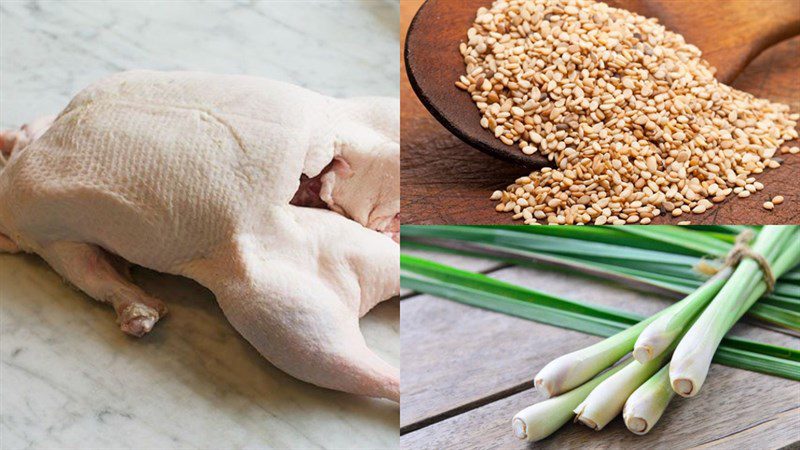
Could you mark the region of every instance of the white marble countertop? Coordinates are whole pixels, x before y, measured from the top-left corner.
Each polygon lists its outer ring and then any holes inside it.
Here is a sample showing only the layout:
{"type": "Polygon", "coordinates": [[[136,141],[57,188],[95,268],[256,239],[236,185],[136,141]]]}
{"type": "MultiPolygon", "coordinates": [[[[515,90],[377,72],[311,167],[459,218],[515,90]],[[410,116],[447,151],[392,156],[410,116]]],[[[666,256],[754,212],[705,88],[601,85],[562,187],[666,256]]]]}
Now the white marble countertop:
{"type": "MultiPolygon", "coordinates": [[[[229,326],[210,293],[191,281],[135,268],[135,281],[168,304],[171,314],[143,339],[126,337],[116,326],[112,309],[67,286],[41,259],[30,255],[0,255],[0,449],[46,448],[253,448],[398,448],[398,404],[334,392],[297,381],[271,366],[229,326]]],[[[184,69],[260,75],[292,82],[333,96],[398,95],[398,7],[396,2],[374,0],[361,2],[166,2],[132,1],[123,2],[19,1],[1,0],[0,5],[0,128],[17,126],[40,115],[57,113],[79,89],[110,73],[131,68],[184,69]]],[[[399,301],[384,302],[361,321],[369,346],[395,365],[399,364],[399,301]]]]}
{"type": "Polygon", "coordinates": [[[0,10],[0,126],[7,128],[41,115],[58,113],[81,88],[111,73],[130,69],[191,70],[257,75],[290,82],[333,96],[379,95],[399,97],[399,2],[390,0],[320,1],[295,0],[259,2],[220,0],[206,2],[134,0],[103,1],[33,0],[1,0],[0,10]]]}

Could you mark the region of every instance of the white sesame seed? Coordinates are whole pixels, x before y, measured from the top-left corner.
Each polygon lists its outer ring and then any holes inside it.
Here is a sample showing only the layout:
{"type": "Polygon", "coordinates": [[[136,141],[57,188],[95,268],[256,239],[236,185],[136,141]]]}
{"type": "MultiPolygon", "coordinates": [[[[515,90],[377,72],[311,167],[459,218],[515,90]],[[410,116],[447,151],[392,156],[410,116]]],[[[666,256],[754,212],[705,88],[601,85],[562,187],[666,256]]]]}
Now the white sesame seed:
{"type": "Polygon", "coordinates": [[[799,135],[795,128],[800,115],[789,112],[788,106],[757,98],[719,83],[698,49],[653,20],[592,0],[503,0],[479,10],[465,42],[458,45],[467,69],[455,85],[469,93],[481,114],[480,124],[506,145],[518,147],[525,155],[539,154],[548,159],[555,169],[544,169],[519,179],[503,193],[491,197],[504,210],[527,222],[558,223],[650,223],[652,218],[666,212],[676,217],[686,213],[702,214],[732,194],[745,198],[765,188],[753,175],[782,165],[775,153],[799,153],[800,148],[781,145],[799,135]],[[520,207],[534,208],[526,214],[520,207]]]}

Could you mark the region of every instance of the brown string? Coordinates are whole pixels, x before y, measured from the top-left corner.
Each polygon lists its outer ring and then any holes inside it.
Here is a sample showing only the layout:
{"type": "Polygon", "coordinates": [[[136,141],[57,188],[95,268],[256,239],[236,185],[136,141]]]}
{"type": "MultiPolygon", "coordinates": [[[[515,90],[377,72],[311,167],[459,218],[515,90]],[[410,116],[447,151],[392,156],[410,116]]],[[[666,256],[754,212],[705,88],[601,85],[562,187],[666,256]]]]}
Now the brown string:
{"type": "Polygon", "coordinates": [[[771,292],[774,288],[776,280],[768,261],[760,254],[752,250],[749,246],[749,242],[753,239],[754,235],[751,230],[745,230],[737,236],[734,246],[728,254],[724,262],[724,267],[734,267],[740,263],[743,258],[751,258],[758,264],[762,272],[764,281],[767,287],[767,292],[771,292]]]}
{"type": "Polygon", "coordinates": [[[764,281],[767,286],[767,292],[771,292],[774,288],[775,284],[775,278],[771,268],[766,259],[758,253],[753,251],[749,246],[749,242],[753,239],[754,235],[751,230],[745,230],[737,236],[734,246],[726,256],[721,266],[710,264],[706,259],[702,259],[695,265],[694,270],[702,275],[712,276],[727,267],[734,267],[740,263],[743,258],[751,258],[758,264],[762,272],[764,281]]]}

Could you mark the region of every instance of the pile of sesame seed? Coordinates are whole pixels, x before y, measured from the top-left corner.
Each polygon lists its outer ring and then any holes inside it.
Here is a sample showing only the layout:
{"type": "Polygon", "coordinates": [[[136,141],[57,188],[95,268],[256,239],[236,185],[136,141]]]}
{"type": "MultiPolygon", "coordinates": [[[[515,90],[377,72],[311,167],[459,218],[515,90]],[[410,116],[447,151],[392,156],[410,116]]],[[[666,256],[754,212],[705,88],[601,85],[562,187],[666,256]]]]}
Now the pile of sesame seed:
{"type": "Polygon", "coordinates": [[[495,208],[529,224],[604,224],[647,223],[660,214],[680,215],[706,212],[730,195],[746,197],[765,187],[752,176],[781,163],[774,155],[783,142],[799,137],[795,126],[800,115],[790,114],[788,106],[757,98],[716,81],[713,68],[702,57],[699,49],[651,19],[592,0],[499,0],[490,9],[481,8],[460,49],[467,71],[455,84],[470,93],[481,114],[480,124],[507,145],[516,145],[527,156],[539,152],[554,165],[518,179],[504,191],[495,191],[491,198],[499,202],[495,208]]]}

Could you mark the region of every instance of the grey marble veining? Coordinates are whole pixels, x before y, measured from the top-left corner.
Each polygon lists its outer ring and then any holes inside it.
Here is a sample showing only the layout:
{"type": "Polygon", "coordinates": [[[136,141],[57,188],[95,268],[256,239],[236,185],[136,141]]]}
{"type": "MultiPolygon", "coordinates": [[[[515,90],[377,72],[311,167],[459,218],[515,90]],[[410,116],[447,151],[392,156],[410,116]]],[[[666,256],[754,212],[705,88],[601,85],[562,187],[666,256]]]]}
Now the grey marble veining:
{"type": "MultiPolygon", "coordinates": [[[[293,379],[271,366],[230,327],[209,292],[189,281],[137,268],[133,276],[146,290],[166,301],[171,314],[143,339],[127,338],[116,326],[112,309],[65,285],[41,259],[28,255],[0,255],[0,448],[138,448],[397,448],[399,411],[397,404],[325,390],[293,379]]],[[[82,87],[112,72],[136,68],[244,73],[289,81],[333,96],[398,95],[398,4],[390,1],[336,2],[256,2],[234,1],[195,2],[1,1],[0,6],[0,128],[14,127],[40,115],[58,113],[82,87]]],[[[361,321],[370,346],[394,365],[399,364],[399,303],[393,300],[379,306],[361,321]]]]}
{"type": "Polygon", "coordinates": [[[61,110],[75,93],[92,82],[108,74],[128,69],[191,70],[258,75],[293,83],[334,96],[378,95],[399,96],[399,2],[385,0],[339,1],[211,1],[203,2],[173,1],[64,1],[58,0],[26,1],[2,0],[0,7],[0,127],[17,126],[39,115],[54,114],[61,110]]]}

